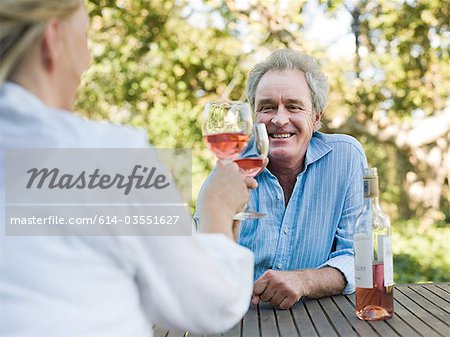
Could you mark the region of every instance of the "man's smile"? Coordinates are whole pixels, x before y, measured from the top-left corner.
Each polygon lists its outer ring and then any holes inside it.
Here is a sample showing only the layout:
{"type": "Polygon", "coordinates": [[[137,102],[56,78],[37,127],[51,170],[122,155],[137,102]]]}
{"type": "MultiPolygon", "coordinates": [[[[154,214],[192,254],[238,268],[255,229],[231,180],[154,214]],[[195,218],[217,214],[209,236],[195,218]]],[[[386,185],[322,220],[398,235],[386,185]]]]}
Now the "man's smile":
{"type": "Polygon", "coordinates": [[[286,139],[291,137],[295,135],[295,133],[269,133],[269,137],[271,138],[282,139],[286,139]]]}

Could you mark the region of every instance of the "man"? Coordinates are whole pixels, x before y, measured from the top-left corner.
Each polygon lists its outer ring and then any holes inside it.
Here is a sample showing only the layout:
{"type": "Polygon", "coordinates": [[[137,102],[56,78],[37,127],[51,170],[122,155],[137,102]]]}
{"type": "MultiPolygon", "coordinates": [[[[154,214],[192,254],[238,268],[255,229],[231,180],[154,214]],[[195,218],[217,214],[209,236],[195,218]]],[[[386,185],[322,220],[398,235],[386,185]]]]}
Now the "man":
{"type": "Polygon", "coordinates": [[[251,192],[252,208],[268,215],[261,220],[248,220],[242,223],[238,239],[240,244],[249,248],[255,253],[255,280],[252,301],[255,304],[262,300],[284,309],[289,308],[302,297],[315,298],[354,291],[353,228],[355,220],[363,204],[362,176],[366,161],[362,147],[354,138],[344,135],[328,135],[317,132],[327,101],[328,86],[326,78],[313,58],[287,49],[275,51],[266,61],[256,65],[250,73],[247,84],[247,95],[250,103],[255,112],[255,121],[266,125],[269,136],[270,146],[268,167],[257,177],[259,188],[251,192]]]}

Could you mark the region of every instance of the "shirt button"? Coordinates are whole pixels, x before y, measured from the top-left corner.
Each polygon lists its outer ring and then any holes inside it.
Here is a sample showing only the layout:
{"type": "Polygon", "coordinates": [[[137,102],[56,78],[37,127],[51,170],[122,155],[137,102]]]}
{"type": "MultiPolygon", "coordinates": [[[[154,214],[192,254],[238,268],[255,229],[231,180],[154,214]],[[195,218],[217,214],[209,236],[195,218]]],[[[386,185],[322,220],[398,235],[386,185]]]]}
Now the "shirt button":
{"type": "Polygon", "coordinates": [[[280,263],[278,263],[277,266],[278,269],[280,269],[284,266],[280,263]]]}
{"type": "Polygon", "coordinates": [[[284,230],[285,235],[286,234],[287,234],[289,230],[286,228],[284,230]]]}
{"type": "Polygon", "coordinates": [[[277,197],[278,200],[281,200],[281,194],[278,194],[277,197]]]}

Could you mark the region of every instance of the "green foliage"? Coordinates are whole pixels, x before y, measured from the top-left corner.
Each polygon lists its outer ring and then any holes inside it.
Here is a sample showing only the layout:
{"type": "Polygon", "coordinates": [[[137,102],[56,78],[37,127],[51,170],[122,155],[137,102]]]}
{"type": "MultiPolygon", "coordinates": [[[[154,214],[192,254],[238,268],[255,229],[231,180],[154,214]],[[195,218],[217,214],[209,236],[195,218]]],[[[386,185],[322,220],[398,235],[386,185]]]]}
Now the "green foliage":
{"type": "Polygon", "coordinates": [[[407,283],[430,282],[450,282],[450,257],[448,250],[450,239],[450,222],[445,226],[438,228],[431,228],[425,233],[418,233],[417,229],[418,225],[417,220],[395,222],[393,226],[393,236],[392,240],[393,244],[394,260],[394,279],[397,284],[407,283]]]}
{"type": "Polygon", "coordinates": [[[187,2],[174,1],[92,0],[87,3],[91,19],[90,39],[93,56],[93,65],[83,78],[83,84],[78,96],[77,110],[92,119],[104,119],[120,124],[127,124],[143,128],[148,132],[150,143],[157,147],[191,148],[193,155],[193,194],[197,195],[200,185],[213,164],[212,157],[207,153],[201,136],[200,117],[203,105],[209,99],[216,99],[226,91],[230,99],[239,99],[243,91],[244,76],[239,65],[242,58],[241,43],[238,39],[215,27],[202,28],[193,26],[185,13],[189,7],[187,2]]]}
{"type": "MultiPolygon", "coordinates": [[[[90,38],[94,64],[84,77],[77,101],[77,111],[90,118],[141,127],[148,132],[150,142],[157,147],[187,148],[192,150],[193,158],[192,192],[194,201],[202,183],[214,164],[214,158],[206,148],[202,139],[200,120],[204,102],[222,96],[237,100],[243,98],[245,79],[250,68],[272,49],[287,46],[318,56],[322,61],[331,85],[329,107],[325,114],[325,131],[341,132],[332,126],[353,117],[363,126],[374,119],[382,128],[394,123],[405,123],[413,119],[415,114],[430,116],[443,109],[449,94],[450,83],[449,30],[450,14],[447,0],[370,1],[318,0],[320,5],[330,16],[345,8],[349,13],[358,15],[360,53],[355,63],[340,60],[326,54],[326,46],[321,46],[315,41],[305,41],[303,28],[307,1],[249,1],[247,8],[238,0],[208,0],[192,2],[187,0],[152,1],[148,0],[88,0],[87,5],[91,18],[90,38]]],[[[381,144],[363,129],[354,135],[364,144],[370,166],[378,166],[383,207],[394,219],[395,278],[397,283],[424,281],[449,281],[449,257],[444,254],[449,241],[450,198],[441,198],[442,220],[424,234],[417,234],[418,221],[403,221],[414,217],[414,211],[407,202],[405,179],[407,172],[421,172],[426,177],[428,171],[424,161],[411,162],[411,154],[401,150],[394,142],[381,144]]],[[[445,193],[450,194],[447,180],[445,193]]]]}
{"type": "Polygon", "coordinates": [[[373,107],[372,111],[366,110],[367,115],[372,116],[373,110],[378,109],[383,102],[391,107],[386,110],[391,118],[411,118],[411,113],[417,110],[423,111],[427,116],[444,108],[449,91],[440,85],[441,81],[448,81],[450,70],[448,43],[443,40],[439,41],[443,33],[449,29],[450,16],[447,0],[441,1],[418,0],[401,2],[391,1],[380,1],[372,6],[366,6],[361,21],[361,38],[363,46],[367,48],[370,53],[368,58],[362,60],[364,71],[374,70],[367,73],[362,73],[364,84],[368,83],[361,92],[362,103],[368,107],[373,107]],[[373,71],[381,72],[374,76],[373,71]]]}
{"type": "MultiPolygon", "coordinates": [[[[331,103],[326,115],[329,122],[329,131],[339,132],[340,127],[334,129],[332,123],[337,119],[356,121],[357,127],[353,127],[353,133],[363,144],[368,155],[369,165],[378,167],[380,171],[382,199],[388,203],[387,210],[393,218],[408,218],[428,215],[433,217],[431,223],[443,218],[448,218],[450,193],[448,181],[432,167],[447,166],[445,158],[449,142],[444,139],[436,139],[414,144],[411,140],[406,145],[401,138],[406,136],[412,124],[418,125],[424,118],[441,114],[449,103],[448,98],[450,94],[450,48],[449,32],[450,12],[447,0],[375,1],[323,1],[322,2],[333,15],[338,9],[345,9],[353,18],[352,29],[357,39],[357,50],[355,54],[355,63],[349,66],[328,67],[332,85],[331,103]],[[412,201],[410,187],[414,181],[416,187],[421,186],[421,195],[427,195],[423,192],[430,186],[437,184],[441,186],[440,204],[416,197],[420,202],[412,201]],[[432,164],[427,154],[441,152],[439,156],[443,158],[439,164],[432,164]],[[344,81],[340,79],[343,73],[349,74],[349,80],[344,81]],[[397,130],[391,132],[390,136],[386,136],[386,132],[389,128],[397,130]],[[370,133],[369,129],[375,125],[377,131],[370,133]],[[430,212],[431,202],[435,209],[430,212]]],[[[424,125],[423,134],[432,134],[434,128],[424,125]]]]}

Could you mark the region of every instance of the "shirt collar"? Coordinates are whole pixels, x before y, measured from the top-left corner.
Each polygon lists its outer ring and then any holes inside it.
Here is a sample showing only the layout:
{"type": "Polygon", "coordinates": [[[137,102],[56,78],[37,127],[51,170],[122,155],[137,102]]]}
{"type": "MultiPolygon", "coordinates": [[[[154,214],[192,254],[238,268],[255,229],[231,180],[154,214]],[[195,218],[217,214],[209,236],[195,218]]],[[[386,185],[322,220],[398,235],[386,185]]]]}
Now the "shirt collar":
{"type": "Polygon", "coordinates": [[[327,144],[323,139],[322,133],[318,132],[314,132],[307,150],[305,162],[305,170],[308,165],[309,165],[317,161],[323,157],[332,150],[332,147],[327,144]]]}
{"type": "MultiPolygon", "coordinates": [[[[323,134],[319,132],[314,132],[307,150],[304,169],[298,174],[300,175],[307,170],[309,165],[319,160],[331,151],[332,151],[332,147],[328,145],[326,141],[323,138],[323,134]]],[[[263,174],[267,174],[275,179],[277,179],[266,167],[262,173],[263,174]]]]}
{"type": "Polygon", "coordinates": [[[86,121],[88,119],[70,111],[58,108],[48,106],[43,101],[21,85],[11,81],[5,81],[0,87],[0,103],[6,106],[14,107],[14,113],[40,120],[46,119],[59,120],[71,122],[76,122],[80,120],[86,121]]]}
{"type": "Polygon", "coordinates": [[[0,92],[0,96],[3,100],[5,98],[13,103],[24,104],[25,101],[27,105],[42,107],[45,106],[43,102],[29,91],[22,86],[18,84],[11,81],[6,81],[1,85],[0,92]]]}

